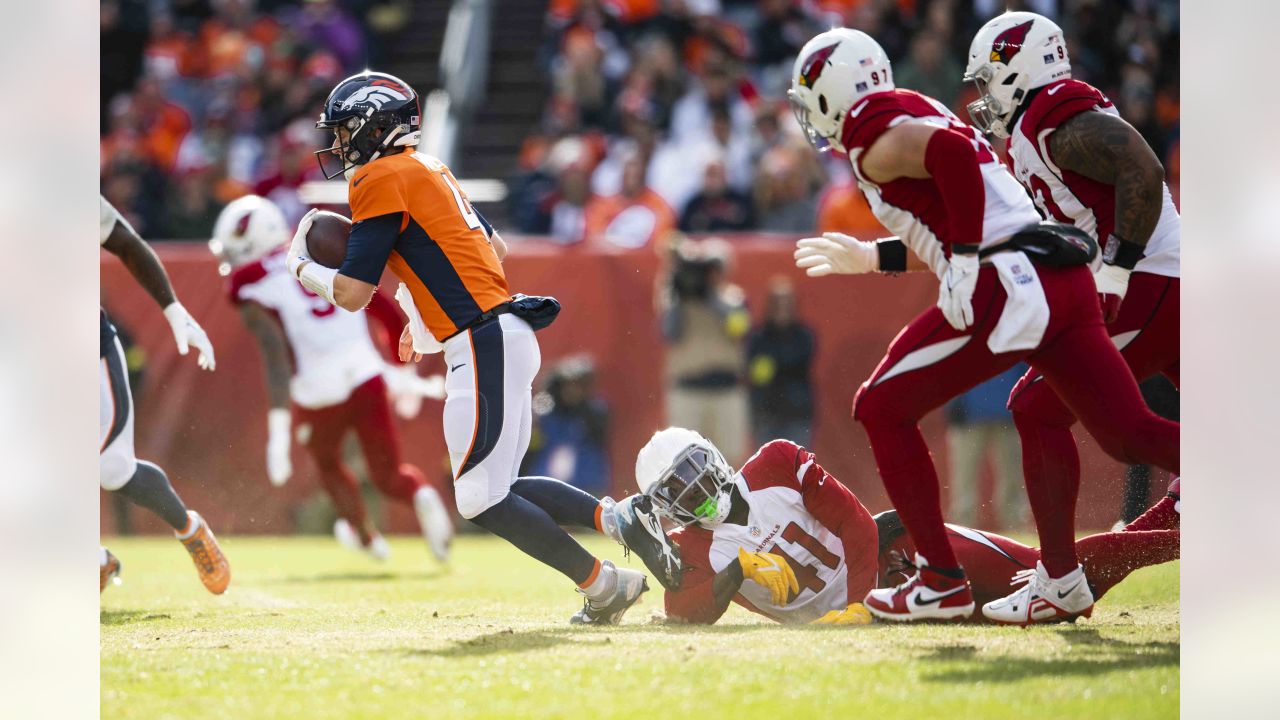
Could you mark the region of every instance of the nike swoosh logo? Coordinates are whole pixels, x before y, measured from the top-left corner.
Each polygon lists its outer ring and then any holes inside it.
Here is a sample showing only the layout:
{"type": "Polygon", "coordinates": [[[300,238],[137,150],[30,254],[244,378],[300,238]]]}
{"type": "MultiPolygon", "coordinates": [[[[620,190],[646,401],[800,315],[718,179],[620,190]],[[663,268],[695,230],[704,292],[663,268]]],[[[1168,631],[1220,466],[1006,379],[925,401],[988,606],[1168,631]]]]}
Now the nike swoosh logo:
{"type": "Polygon", "coordinates": [[[466,363],[462,363],[457,365],[450,368],[451,371],[455,371],[462,367],[465,367],[466,363]]]}
{"type": "Polygon", "coordinates": [[[848,117],[852,118],[855,117],[869,104],[870,100],[866,99],[856,106],[849,112],[848,117]]]}
{"type": "Polygon", "coordinates": [[[1054,94],[1065,86],[1065,84],[1058,84],[1046,91],[1049,96],[1054,94]]]}
{"type": "Polygon", "coordinates": [[[918,607],[934,604],[946,598],[964,591],[966,586],[962,585],[946,592],[934,594],[931,599],[925,599],[925,592],[930,590],[923,586],[915,596],[912,602],[918,607]]]}
{"type": "Polygon", "coordinates": [[[1064,599],[1074,591],[1080,584],[1079,581],[1070,588],[1064,592],[1060,590],[1057,594],[1058,599],[1060,600],[1064,599]]]}
{"type": "Polygon", "coordinates": [[[353,188],[359,185],[365,179],[369,176],[366,174],[356,179],[352,184],[353,188]]]}

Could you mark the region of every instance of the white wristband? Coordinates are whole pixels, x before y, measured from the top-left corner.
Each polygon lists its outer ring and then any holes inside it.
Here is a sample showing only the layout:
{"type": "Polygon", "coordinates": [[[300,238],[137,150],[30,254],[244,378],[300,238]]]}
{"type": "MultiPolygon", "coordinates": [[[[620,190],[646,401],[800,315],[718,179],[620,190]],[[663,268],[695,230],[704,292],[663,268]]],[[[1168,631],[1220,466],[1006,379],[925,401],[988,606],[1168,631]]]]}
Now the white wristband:
{"type": "Polygon", "coordinates": [[[302,266],[298,275],[299,280],[303,286],[319,295],[332,304],[336,304],[334,298],[334,285],[337,269],[324,267],[315,262],[311,261],[302,266]]]}
{"type": "Polygon", "coordinates": [[[273,408],[269,410],[267,419],[268,423],[269,437],[275,437],[280,436],[289,437],[291,422],[291,411],[286,408],[273,408]]]}

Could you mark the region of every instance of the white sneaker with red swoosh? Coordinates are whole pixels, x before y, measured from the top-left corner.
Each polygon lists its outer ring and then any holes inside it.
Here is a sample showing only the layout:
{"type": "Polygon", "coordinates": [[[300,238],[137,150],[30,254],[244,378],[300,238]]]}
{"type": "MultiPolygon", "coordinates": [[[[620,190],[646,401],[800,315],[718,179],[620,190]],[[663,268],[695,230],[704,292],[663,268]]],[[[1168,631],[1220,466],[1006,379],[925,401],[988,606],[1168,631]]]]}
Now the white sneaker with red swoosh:
{"type": "Polygon", "coordinates": [[[902,584],[892,588],[881,588],[870,590],[863,602],[868,610],[878,618],[891,621],[941,620],[963,619],[972,615],[976,606],[966,578],[951,578],[932,570],[923,556],[916,554],[914,562],[919,571],[902,584]]]}
{"type": "Polygon", "coordinates": [[[984,604],[982,611],[986,618],[997,623],[1024,626],[1036,623],[1074,622],[1079,616],[1090,617],[1094,606],[1094,598],[1081,566],[1061,578],[1050,578],[1042,563],[1038,562],[1036,568],[1024,570],[1015,575],[1011,584],[1023,583],[1022,587],[1007,597],[984,604]]]}

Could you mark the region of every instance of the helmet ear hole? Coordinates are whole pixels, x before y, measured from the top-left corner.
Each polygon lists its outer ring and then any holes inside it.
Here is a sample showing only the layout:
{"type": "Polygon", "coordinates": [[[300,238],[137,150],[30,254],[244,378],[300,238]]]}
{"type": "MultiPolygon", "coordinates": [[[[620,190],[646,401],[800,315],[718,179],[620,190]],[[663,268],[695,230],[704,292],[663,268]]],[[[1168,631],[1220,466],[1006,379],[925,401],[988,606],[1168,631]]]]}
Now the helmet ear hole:
{"type": "Polygon", "coordinates": [[[1000,84],[1007,86],[1013,84],[1019,78],[1019,73],[1012,73],[1000,84]]]}
{"type": "Polygon", "coordinates": [[[828,103],[826,98],[824,94],[819,94],[819,109],[822,114],[825,115],[828,113],[828,103]]]}

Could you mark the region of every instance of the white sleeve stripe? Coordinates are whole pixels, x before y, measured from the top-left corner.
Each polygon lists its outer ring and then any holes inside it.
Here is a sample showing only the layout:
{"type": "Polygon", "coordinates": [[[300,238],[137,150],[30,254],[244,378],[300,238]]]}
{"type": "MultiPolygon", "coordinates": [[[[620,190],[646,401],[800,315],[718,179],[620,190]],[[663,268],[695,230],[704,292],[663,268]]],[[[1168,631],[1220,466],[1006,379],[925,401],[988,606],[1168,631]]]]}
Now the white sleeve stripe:
{"type": "Polygon", "coordinates": [[[812,458],[802,464],[797,471],[796,476],[799,483],[803,486],[803,479],[809,468],[814,464],[815,460],[812,458]]]}

